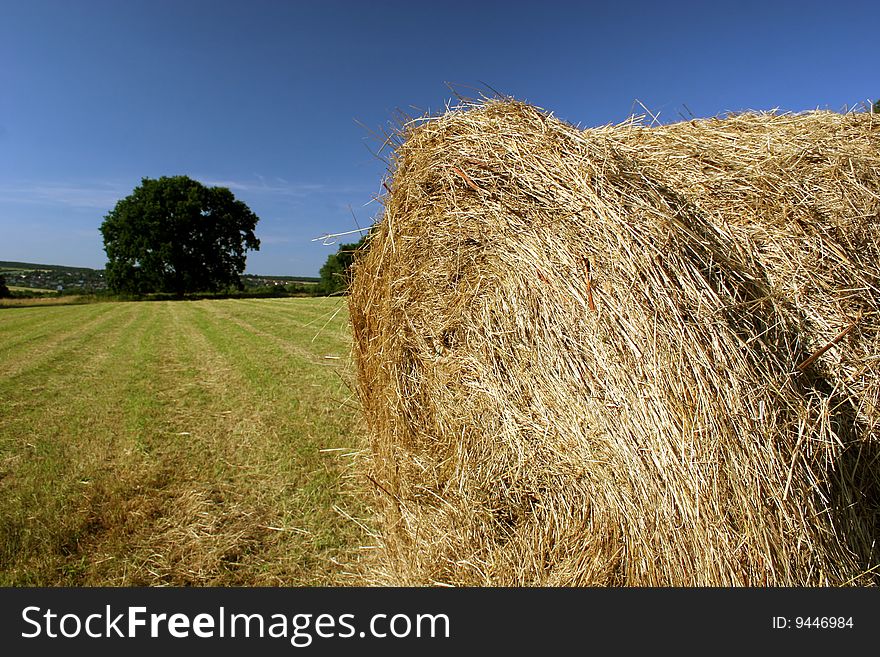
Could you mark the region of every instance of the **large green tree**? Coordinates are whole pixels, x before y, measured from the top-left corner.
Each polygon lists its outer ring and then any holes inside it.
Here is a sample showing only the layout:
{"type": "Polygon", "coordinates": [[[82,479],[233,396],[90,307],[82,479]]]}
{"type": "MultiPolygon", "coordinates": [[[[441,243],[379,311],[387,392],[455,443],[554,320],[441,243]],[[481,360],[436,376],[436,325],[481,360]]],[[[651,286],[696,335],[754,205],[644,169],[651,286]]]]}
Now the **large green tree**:
{"type": "Polygon", "coordinates": [[[324,292],[328,294],[333,294],[346,291],[350,282],[350,270],[355,258],[356,253],[366,242],[367,237],[365,236],[355,243],[340,244],[336,253],[330,255],[320,270],[321,286],[324,292]]]}
{"type": "Polygon", "coordinates": [[[118,202],[113,210],[105,217],[101,230],[108,259],[106,274],[108,286],[115,292],[139,294],[153,292],[169,292],[181,295],[186,292],[217,291],[234,287],[242,289],[240,277],[245,268],[247,250],[259,250],[259,242],[254,233],[258,218],[243,202],[236,200],[229,189],[222,187],[208,187],[186,176],[175,176],[156,179],[145,178],[132,194],[118,202]]]}
{"type": "Polygon", "coordinates": [[[5,276],[0,273],[0,298],[9,297],[11,296],[11,293],[7,286],[5,276]]]}

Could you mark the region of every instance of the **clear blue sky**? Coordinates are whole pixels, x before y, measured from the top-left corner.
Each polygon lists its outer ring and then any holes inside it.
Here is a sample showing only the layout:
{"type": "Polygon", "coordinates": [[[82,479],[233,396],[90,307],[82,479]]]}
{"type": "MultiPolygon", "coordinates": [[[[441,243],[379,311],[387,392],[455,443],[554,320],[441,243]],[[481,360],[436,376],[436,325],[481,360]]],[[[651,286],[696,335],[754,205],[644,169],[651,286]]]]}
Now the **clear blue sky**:
{"type": "Polygon", "coordinates": [[[363,227],[381,210],[371,199],[380,191],[385,165],[371,154],[379,145],[356,121],[381,130],[399,107],[414,114],[442,109],[451,95],[445,82],[477,88],[483,82],[504,93],[535,103],[574,123],[589,126],[625,120],[637,98],[664,120],[676,120],[686,105],[698,117],[734,110],[842,108],[880,95],[880,2],[591,2],[380,2],[341,2],[146,0],[78,1],[0,0],[0,259],[98,267],[106,262],[98,228],[105,214],[144,177],[185,174],[204,182],[226,185],[262,219],[256,228],[263,247],[248,257],[249,273],[314,275],[333,248],[310,240],[322,234],[356,228],[349,206],[363,227]]]}

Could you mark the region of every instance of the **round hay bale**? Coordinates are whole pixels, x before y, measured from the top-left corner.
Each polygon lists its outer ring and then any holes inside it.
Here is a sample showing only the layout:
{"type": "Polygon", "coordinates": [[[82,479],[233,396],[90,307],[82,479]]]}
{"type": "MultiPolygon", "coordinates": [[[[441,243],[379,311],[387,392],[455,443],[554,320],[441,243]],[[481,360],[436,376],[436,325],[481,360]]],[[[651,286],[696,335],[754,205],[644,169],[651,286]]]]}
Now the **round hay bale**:
{"type": "Polygon", "coordinates": [[[876,582],[880,452],[880,117],[865,113],[750,114],[650,128],[631,123],[581,131],[531,106],[513,101],[492,101],[456,109],[404,129],[384,213],[356,266],[349,298],[359,395],[371,439],[371,468],[381,528],[375,582],[400,585],[862,585],[876,582]]]}

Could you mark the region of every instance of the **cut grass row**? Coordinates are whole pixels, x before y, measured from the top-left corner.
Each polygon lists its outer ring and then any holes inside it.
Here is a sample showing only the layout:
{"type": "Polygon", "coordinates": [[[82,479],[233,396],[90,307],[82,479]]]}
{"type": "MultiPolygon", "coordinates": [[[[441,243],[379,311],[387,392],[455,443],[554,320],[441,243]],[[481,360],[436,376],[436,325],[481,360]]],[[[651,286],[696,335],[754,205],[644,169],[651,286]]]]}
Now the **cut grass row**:
{"type": "Polygon", "coordinates": [[[348,341],[344,304],[339,298],[94,304],[77,306],[7,309],[0,312],[0,585],[328,585],[349,583],[363,531],[351,518],[362,514],[346,473],[359,442],[349,390],[348,341]]]}

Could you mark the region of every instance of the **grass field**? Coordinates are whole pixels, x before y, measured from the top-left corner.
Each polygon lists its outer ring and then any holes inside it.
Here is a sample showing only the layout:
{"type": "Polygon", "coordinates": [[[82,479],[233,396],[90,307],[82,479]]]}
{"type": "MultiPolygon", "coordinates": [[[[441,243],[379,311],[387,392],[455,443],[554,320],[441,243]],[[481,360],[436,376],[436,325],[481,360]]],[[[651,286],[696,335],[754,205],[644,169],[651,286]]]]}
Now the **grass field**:
{"type": "Polygon", "coordinates": [[[88,304],[0,309],[0,585],[337,585],[351,582],[350,568],[363,538],[349,468],[359,441],[351,395],[347,317],[340,298],[88,304]]]}
{"type": "Polygon", "coordinates": [[[56,294],[55,290],[36,288],[25,287],[21,286],[9,285],[7,287],[10,291],[17,292],[26,292],[34,294],[56,294]]]}
{"type": "MultiPolygon", "coordinates": [[[[10,307],[55,306],[92,303],[99,301],[95,295],[58,295],[54,292],[35,296],[16,298],[4,298],[0,299],[0,310],[10,307]]],[[[17,288],[20,290],[24,288],[17,288]]]]}

